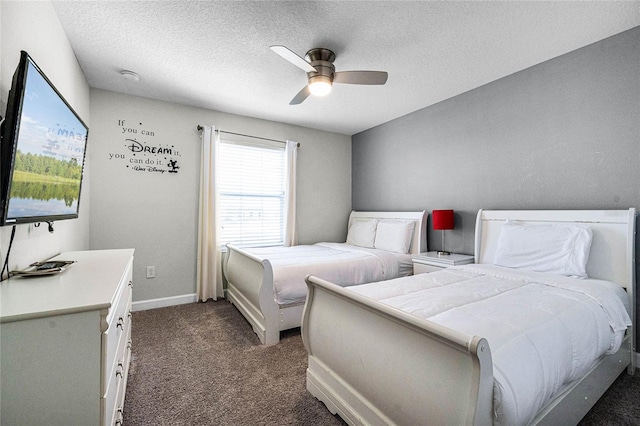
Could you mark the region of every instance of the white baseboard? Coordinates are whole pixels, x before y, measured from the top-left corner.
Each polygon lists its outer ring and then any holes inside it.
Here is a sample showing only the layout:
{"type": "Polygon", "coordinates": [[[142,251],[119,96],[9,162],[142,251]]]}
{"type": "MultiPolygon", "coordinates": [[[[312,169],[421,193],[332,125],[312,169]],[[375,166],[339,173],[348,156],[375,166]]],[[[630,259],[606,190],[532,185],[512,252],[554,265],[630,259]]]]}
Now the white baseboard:
{"type": "Polygon", "coordinates": [[[171,306],[183,304],[193,303],[197,301],[197,296],[194,292],[194,294],[189,294],[177,296],[168,297],[138,301],[132,302],[132,311],[140,311],[158,308],[171,306]]]}

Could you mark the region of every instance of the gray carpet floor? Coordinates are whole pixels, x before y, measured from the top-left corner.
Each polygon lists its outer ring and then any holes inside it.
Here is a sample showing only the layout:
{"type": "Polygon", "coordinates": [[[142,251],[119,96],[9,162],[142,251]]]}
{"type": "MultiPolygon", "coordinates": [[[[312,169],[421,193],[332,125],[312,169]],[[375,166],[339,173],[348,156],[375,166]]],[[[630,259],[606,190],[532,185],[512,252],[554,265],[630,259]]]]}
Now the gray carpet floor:
{"type": "MultiPolygon", "coordinates": [[[[154,425],[345,425],[343,421],[329,412],[324,405],[309,394],[305,386],[306,352],[298,329],[283,332],[281,343],[271,346],[259,345],[259,341],[249,325],[232,304],[223,301],[188,304],[133,313],[132,337],[133,343],[132,361],[129,372],[124,412],[125,426],[154,425]]],[[[604,425],[640,425],[640,373],[633,376],[623,374],[582,421],[579,426],[604,425]]]]}

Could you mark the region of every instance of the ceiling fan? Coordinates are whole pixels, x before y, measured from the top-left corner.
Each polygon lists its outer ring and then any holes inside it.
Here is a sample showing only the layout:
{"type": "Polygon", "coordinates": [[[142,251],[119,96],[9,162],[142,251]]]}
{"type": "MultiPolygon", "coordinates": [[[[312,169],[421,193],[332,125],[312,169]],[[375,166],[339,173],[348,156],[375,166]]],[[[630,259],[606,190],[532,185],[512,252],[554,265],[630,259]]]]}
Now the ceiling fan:
{"type": "Polygon", "coordinates": [[[275,45],[270,47],[273,51],[294,65],[307,72],[308,84],[290,101],[290,105],[296,105],[302,103],[309,95],[320,96],[326,95],[331,91],[333,83],[371,85],[382,85],[386,83],[388,76],[387,72],[377,71],[346,71],[336,72],[333,62],[336,57],[334,52],[325,48],[313,48],[306,53],[304,59],[286,47],[279,45],[275,45]]]}

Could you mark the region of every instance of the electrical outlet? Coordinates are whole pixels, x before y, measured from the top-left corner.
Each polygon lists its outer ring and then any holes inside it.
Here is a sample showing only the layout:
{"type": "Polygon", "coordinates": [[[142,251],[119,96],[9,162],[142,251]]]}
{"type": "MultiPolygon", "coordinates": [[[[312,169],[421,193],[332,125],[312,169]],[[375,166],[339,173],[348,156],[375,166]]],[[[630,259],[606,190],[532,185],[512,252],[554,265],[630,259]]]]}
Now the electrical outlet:
{"type": "Polygon", "coordinates": [[[147,279],[151,278],[155,278],[155,266],[147,266],[146,269],[146,277],[147,279]]]}

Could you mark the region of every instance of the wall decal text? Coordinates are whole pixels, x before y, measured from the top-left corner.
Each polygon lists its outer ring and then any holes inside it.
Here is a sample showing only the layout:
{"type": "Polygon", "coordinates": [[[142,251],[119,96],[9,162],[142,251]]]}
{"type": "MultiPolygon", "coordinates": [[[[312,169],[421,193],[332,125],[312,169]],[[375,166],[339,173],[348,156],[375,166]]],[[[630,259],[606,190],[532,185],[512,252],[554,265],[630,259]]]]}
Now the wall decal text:
{"type": "Polygon", "coordinates": [[[156,136],[156,132],[144,127],[140,121],[137,126],[129,124],[124,119],[120,119],[117,124],[119,133],[124,136],[123,140],[122,149],[118,152],[109,152],[109,159],[119,164],[123,164],[128,169],[137,172],[141,172],[159,174],[176,174],[180,168],[178,161],[181,155],[174,145],[159,143],[153,140],[156,136]]]}

